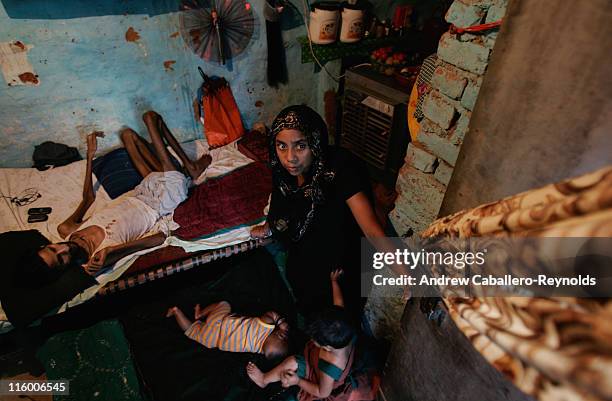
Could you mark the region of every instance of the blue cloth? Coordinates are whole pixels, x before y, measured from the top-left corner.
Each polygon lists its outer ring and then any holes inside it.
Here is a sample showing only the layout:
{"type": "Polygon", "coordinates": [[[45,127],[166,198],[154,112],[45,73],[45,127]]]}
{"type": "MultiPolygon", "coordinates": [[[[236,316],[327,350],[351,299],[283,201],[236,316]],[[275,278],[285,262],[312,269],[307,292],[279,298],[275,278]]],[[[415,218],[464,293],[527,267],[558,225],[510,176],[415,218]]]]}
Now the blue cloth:
{"type": "Polygon", "coordinates": [[[92,165],[92,170],[98,180],[109,195],[111,199],[115,199],[124,193],[131,190],[135,187],[142,181],[142,177],[135,168],[125,148],[119,148],[101,157],[94,159],[92,165]]]}
{"type": "Polygon", "coordinates": [[[304,356],[299,354],[294,356],[298,365],[297,372],[296,371],[297,376],[303,379],[306,378],[306,364],[304,356]]]}
{"type": "Polygon", "coordinates": [[[337,381],[341,378],[343,371],[343,370],[336,366],[322,359],[319,359],[318,366],[319,370],[324,373],[326,374],[336,381],[337,381]]]}

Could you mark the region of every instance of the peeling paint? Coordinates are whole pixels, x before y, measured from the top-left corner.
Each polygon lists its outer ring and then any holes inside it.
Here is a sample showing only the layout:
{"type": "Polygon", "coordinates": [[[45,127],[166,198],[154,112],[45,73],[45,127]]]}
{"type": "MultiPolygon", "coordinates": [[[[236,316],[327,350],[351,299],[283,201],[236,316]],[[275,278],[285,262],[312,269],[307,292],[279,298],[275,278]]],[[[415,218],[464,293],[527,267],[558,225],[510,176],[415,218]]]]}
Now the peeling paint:
{"type": "Polygon", "coordinates": [[[134,30],[134,28],[133,27],[129,27],[125,34],[125,40],[129,42],[137,42],[140,38],[140,36],[138,32],[134,30]]]}
{"type": "Polygon", "coordinates": [[[31,72],[26,72],[24,73],[23,73],[18,76],[21,82],[25,84],[26,84],[30,83],[35,85],[39,83],[38,79],[36,78],[39,77],[31,72]]]}
{"type": "Polygon", "coordinates": [[[257,100],[255,103],[255,107],[258,107],[259,108],[264,106],[264,102],[260,100],[257,100]]]}
{"type": "Polygon", "coordinates": [[[165,60],[163,64],[166,71],[174,71],[173,67],[171,66],[177,62],[174,60],[165,60]]]}
{"type": "Polygon", "coordinates": [[[181,34],[178,31],[173,33],[170,36],[170,38],[176,38],[181,34]]]}
{"type": "Polygon", "coordinates": [[[125,40],[128,42],[136,43],[141,50],[144,57],[148,57],[148,52],[147,48],[143,43],[138,41],[141,39],[139,32],[134,29],[134,28],[130,26],[126,32],[125,35],[125,40]]]}
{"type": "Polygon", "coordinates": [[[11,42],[0,42],[0,67],[5,80],[8,86],[27,85],[39,85],[38,75],[34,71],[33,67],[27,57],[27,52],[34,46],[26,45],[20,41],[15,41],[11,42]]]}

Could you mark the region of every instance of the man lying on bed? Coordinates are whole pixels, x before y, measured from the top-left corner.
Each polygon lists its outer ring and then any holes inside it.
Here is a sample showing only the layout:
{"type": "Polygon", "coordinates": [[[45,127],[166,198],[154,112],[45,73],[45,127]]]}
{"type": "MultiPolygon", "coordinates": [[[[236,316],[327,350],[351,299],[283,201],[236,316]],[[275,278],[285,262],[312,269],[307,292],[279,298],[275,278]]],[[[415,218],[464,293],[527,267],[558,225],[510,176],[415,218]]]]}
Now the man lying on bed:
{"type": "Polygon", "coordinates": [[[196,161],[190,160],[158,114],[150,110],[142,116],[150,136],[155,153],[151,152],[149,145],[130,128],[121,131],[121,139],[134,165],[144,179],[133,191],[116,199],[103,209],[95,212],[89,219],[83,220],[85,214],[94,201],[95,197],[92,184],[92,160],[97,148],[97,138],[104,135],[100,132],[95,132],[87,136],[87,166],[83,191],[83,199],[73,214],[58,226],[58,232],[62,238],[67,238],[66,242],[51,244],[42,247],[34,256],[41,258],[48,267],[63,267],[76,264],[82,265],[89,274],[93,275],[103,267],[114,263],[123,257],[135,252],[162,244],[166,238],[164,233],[143,237],[155,224],[158,219],[173,212],[176,207],[186,199],[190,179],[176,168],[168,151],[164,144],[164,138],[181,160],[189,177],[195,179],[207,168],[211,161],[210,155],[205,155],[196,161]]]}

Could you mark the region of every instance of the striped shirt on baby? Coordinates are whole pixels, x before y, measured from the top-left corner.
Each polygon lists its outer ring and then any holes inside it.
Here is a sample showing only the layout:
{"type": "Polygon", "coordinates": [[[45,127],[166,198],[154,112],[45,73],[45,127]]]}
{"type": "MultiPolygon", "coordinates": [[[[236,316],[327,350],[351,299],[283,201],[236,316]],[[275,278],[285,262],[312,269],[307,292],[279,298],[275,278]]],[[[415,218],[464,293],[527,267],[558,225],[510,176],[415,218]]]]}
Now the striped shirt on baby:
{"type": "Polygon", "coordinates": [[[258,317],[248,317],[231,315],[231,306],[225,302],[220,302],[210,313],[205,322],[199,321],[194,322],[184,333],[187,337],[202,344],[208,348],[218,348],[223,351],[240,352],[262,353],[263,344],[267,338],[274,330],[275,326],[264,322],[258,317]]]}

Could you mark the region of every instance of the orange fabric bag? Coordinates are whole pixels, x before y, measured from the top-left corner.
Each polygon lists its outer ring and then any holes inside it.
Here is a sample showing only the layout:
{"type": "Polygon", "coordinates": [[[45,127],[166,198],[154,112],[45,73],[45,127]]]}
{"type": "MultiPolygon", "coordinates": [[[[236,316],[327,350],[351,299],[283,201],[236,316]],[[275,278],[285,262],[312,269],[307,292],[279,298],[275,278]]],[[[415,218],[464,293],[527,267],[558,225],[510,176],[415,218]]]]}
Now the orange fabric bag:
{"type": "Polygon", "coordinates": [[[201,89],[201,98],[200,102],[201,111],[204,121],[204,131],[210,148],[216,148],[227,144],[241,137],[245,131],[243,126],[238,108],[228,83],[224,78],[209,78],[199,67],[199,70],[204,80],[201,89]]]}

